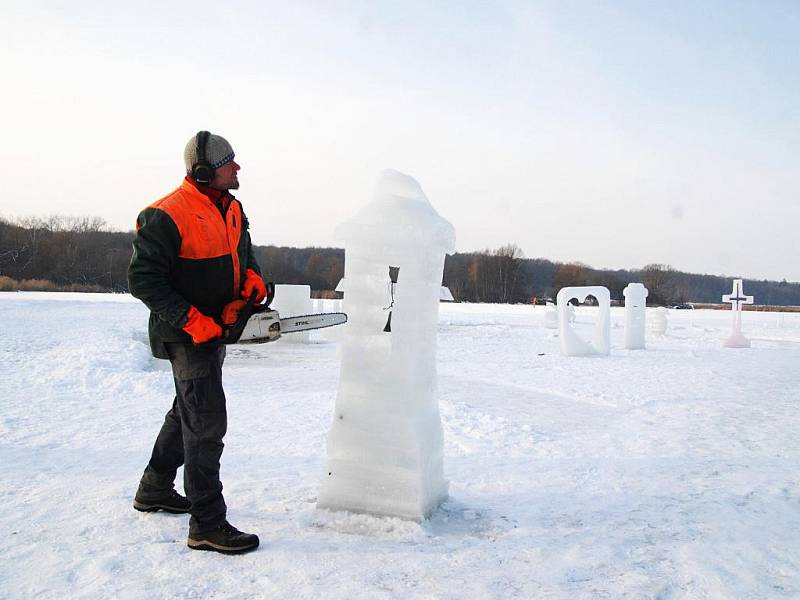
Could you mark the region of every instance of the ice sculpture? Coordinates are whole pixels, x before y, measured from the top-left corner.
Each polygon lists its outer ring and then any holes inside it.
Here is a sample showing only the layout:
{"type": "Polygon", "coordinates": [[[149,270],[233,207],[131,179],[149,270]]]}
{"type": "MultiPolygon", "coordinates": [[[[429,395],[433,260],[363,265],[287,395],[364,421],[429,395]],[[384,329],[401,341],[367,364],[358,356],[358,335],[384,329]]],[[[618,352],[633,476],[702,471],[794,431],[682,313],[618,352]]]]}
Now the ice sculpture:
{"type": "Polygon", "coordinates": [[[569,323],[575,323],[577,316],[575,306],[570,303],[567,303],[566,310],[567,319],[569,323]]]}
{"type": "Polygon", "coordinates": [[[646,299],[648,295],[648,290],[642,283],[629,283],[622,292],[625,298],[625,349],[645,349],[646,306],[646,299]]]}
{"type": "MultiPolygon", "coordinates": [[[[446,286],[441,286],[440,291],[440,300],[447,302],[454,302],[455,300],[450,289],[446,286]]],[[[338,283],[334,291],[343,293],[346,291],[345,288],[346,283],[343,277],[338,283]]]]}
{"type": "Polygon", "coordinates": [[[336,237],[344,241],[346,289],[344,307],[349,319],[342,343],[340,380],[332,424],[327,443],[327,462],[317,507],[395,516],[423,520],[447,497],[448,483],[443,476],[443,435],[437,397],[436,342],[439,301],[445,254],[454,251],[455,235],[452,225],[437,214],[415,179],[390,169],[379,178],[372,202],[336,230],[336,237]],[[390,265],[400,267],[395,293],[390,334],[383,331],[387,317],[386,292],[390,265]]]}
{"type": "MultiPolygon", "coordinates": [[[[311,289],[309,285],[300,285],[278,284],[275,287],[275,296],[270,306],[279,312],[282,317],[288,317],[308,314],[312,313],[312,304],[310,296],[311,289]]],[[[307,343],[310,341],[310,331],[295,333],[289,336],[283,336],[280,341],[286,342],[307,343]]]]}
{"type": "MultiPolygon", "coordinates": [[[[311,334],[311,341],[317,340],[320,341],[341,342],[346,331],[347,325],[339,327],[330,327],[310,332],[311,334]]],[[[321,306],[314,312],[343,312],[342,307],[342,300],[338,299],[326,299],[321,301],[321,306]]]]}
{"type": "Polygon", "coordinates": [[[600,286],[587,286],[583,287],[564,287],[557,293],[557,305],[559,313],[559,322],[561,351],[564,356],[608,355],[610,351],[610,294],[607,288],[600,286]],[[581,302],[591,295],[597,299],[599,310],[595,323],[593,339],[590,343],[580,338],[569,321],[568,314],[568,304],[570,300],[575,299],[581,302]]]}
{"type": "Polygon", "coordinates": [[[659,307],[654,310],[650,320],[650,330],[654,335],[663,336],[665,335],[668,328],[668,310],[664,307],[659,307]]]}
{"type": "Polygon", "coordinates": [[[750,340],[743,335],[741,329],[741,316],[743,304],[753,304],[754,297],[744,295],[742,281],[741,279],[736,279],[733,284],[733,288],[731,294],[726,294],[722,296],[722,302],[731,303],[734,317],[733,322],[732,333],[723,343],[723,347],[734,348],[750,348],[750,340]]]}
{"type": "Polygon", "coordinates": [[[554,304],[550,302],[546,302],[545,317],[545,327],[549,329],[558,329],[558,314],[556,308],[554,304]]]}

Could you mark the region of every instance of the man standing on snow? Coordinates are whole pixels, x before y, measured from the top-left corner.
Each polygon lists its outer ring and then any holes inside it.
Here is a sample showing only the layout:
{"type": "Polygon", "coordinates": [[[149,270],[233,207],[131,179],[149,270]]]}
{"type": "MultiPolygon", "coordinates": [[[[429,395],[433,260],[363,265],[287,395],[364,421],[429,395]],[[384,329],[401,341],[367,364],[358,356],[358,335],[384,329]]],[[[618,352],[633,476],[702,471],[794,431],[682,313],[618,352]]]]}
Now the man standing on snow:
{"type": "Polygon", "coordinates": [[[151,457],[140,482],[133,505],[136,510],[147,512],[162,510],[174,513],[191,513],[188,540],[189,548],[232,553],[254,550],[260,544],[257,535],[240,532],[228,523],[218,470],[227,426],[226,401],[220,377],[226,346],[211,348],[197,346],[223,335],[219,322],[224,307],[233,301],[256,294],[256,302],[262,302],[267,292],[251,247],[247,221],[240,202],[228,192],[239,187],[237,173],[240,168],[229,143],[222,137],[202,130],[187,143],[184,154],[187,176],[176,190],[143,210],[138,216],[133,256],[128,269],[129,291],[150,309],[149,336],[153,356],[171,361],[176,396],[157,437],[151,457]],[[186,499],[173,488],[177,470],[183,464],[186,499]]]}

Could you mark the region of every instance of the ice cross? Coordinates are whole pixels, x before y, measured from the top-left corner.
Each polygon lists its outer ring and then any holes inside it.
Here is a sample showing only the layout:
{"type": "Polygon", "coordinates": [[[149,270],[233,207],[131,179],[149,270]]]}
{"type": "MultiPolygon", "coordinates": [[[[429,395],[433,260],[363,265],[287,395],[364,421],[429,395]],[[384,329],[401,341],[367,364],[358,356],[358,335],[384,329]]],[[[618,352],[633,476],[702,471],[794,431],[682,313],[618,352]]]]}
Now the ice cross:
{"type": "Polygon", "coordinates": [[[723,295],[722,300],[732,305],[733,319],[733,327],[731,335],[728,339],[723,342],[723,346],[731,348],[750,348],[750,341],[741,333],[741,325],[742,305],[747,304],[753,304],[753,296],[746,296],[743,292],[741,279],[736,279],[733,283],[732,293],[723,295]]]}
{"type": "Polygon", "coordinates": [[[736,279],[733,283],[732,293],[723,295],[722,300],[724,302],[732,304],[732,310],[740,312],[743,304],[753,304],[754,296],[745,296],[743,292],[742,279],[736,279]]]}

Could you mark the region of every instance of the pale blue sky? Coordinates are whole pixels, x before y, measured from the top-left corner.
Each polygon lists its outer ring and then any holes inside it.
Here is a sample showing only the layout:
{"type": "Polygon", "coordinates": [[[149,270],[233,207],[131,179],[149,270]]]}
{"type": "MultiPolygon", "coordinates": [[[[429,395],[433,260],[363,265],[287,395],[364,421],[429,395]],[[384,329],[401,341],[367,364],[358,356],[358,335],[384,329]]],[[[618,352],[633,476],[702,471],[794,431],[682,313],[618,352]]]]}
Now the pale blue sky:
{"type": "Polygon", "coordinates": [[[796,231],[800,222],[800,2],[258,2],[128,3],[76,2],[4,2],[0,46],[3,87],[0,155],[7,177],[0,215],[94,214],[105,218],[113,227],[131,229],[138,210],[176,187],[182,174],[182,147],[202,127],[229,138],[242,166],[240,192],[257,244],[338,245],[332,230],[369,200],[372,184],[382,168],[396,168],[417,178],[438,211],[455,225],[459,252],[517,242],[528,256],[620,268],[658,262],[691,271],[800,281],[796,231]]]}

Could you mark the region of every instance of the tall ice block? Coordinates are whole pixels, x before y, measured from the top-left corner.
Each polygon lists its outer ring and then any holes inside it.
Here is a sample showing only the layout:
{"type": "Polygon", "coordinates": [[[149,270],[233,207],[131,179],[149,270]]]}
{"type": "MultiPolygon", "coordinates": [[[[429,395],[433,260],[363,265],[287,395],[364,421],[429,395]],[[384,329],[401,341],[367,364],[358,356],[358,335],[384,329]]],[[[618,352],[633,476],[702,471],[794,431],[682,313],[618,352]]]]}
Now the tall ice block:
{"type": "Polygon", "coordinates": [[[623,293],[625,300],[625,349],[645,349],[646,310],[646,299],[648,295],[648,290],[642,283],[630,283],[624,288],[623,293]]]}
{"type": "MultiPolygon", "coordinates": [[[[309,285],[276,284],[275,289],[275,297],[270,307],[278,311],[281,317],[289,317],[309,314],[312,312],[311,289],[309,285]]],[[[281,337],[281,342],[309,343],[310,339],[310,332],[306,331],[292,334],[288,336],[281,337]]]]}
{"type": "Polygon", "coordinates": [[[437,396],[436,349],[438,310],[445,254],[454,251],[455,235],[452,225],[437,214],[415,179],[395,171],[385,171],[377,183],[372,202],[336,230],[336,237],[344,242],[346,291],[343,309],[349,316],[342,343],[340,382],[327,448],[327,461],[317,507],[394,516],[418,520],[424,519],[447,497],[448,483],[443,476],[443,435],[437,396]],[[399,267],[396,287],[391,286],[388,267],[399,267]],[[391,332],[384,331],[391,306],[391,332]]]}

